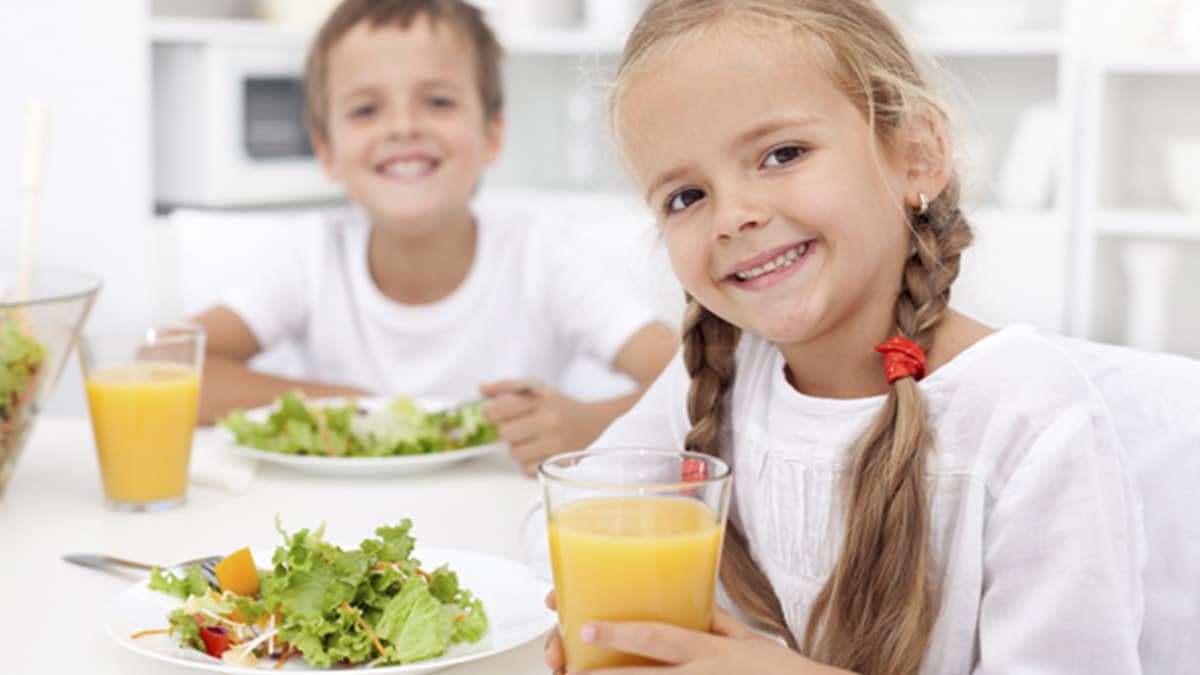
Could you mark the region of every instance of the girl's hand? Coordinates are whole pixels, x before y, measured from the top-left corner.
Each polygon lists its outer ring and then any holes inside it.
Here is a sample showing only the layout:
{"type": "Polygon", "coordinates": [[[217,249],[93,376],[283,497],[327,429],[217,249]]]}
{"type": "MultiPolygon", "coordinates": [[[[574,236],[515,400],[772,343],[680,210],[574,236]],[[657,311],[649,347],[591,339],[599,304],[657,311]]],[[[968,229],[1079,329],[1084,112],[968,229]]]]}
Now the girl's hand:
{"type": "MultiPolygon", "coordinates": [[[[659,675],[669,672],[675,675],[726,675],[730,673],[744,673],[792,675],[828,675],[845,672],[817,664],[769,638],[748,628],[723,609],[715,606],[711,633],[697,632],[666,624],[637,622],[593,622],[584,627],[585,640],[598,647],[644,656],[662,662],[663,666],[632,667],[587,671],[587,675],[659,675]]],[[[562,673],[565,661],[560,636],[556,629],[546,641],[545,659],[547,666],[556,674],[562,673]]],[[[555,609],[554,592],[546,597],[547,607],[555,609]]]]}
{"type": "MultiPolygon", "coordinates": [[[[561,636],[557,624],[547,639],[545,645],[545,663],[555,675],[561,675],[565,668],[565,656],[563,650],[561,636]]],[[[555,591],[551,590],[547,595],[545,599],[546,606],[553,611],[557,611],[555,591]]]]}
{"type": "Polygon", "coordinates": [[[534,476],[539,463],[550,455],[583,449],[600,430],[596,429],[590,405],[568,397],[552,387],[532,380],[510,380],[481,385],[481,394],[495,398],[483,407],[484,418],[497,425],[500,437],[509,444],[512,457],[520,464],[527,475],[534,476]],[[528,393],[514,393],[519,388],[526,388],[528,393]]]}

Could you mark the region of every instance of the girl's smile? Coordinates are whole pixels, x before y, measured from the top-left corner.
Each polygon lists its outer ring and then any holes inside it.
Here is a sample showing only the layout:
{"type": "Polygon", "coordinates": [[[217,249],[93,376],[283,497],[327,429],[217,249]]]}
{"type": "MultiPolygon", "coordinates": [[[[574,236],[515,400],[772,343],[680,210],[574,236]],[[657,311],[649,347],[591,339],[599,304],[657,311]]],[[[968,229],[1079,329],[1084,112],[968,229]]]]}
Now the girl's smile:
{"type": "Polygon", "coordinates": [[[804,263],[814,254],[817,248],[817,240],[808,240],[798,244],[791,244],[773,249],[737,265],[731,273],[725,276],[725,281],[743,290],[756,291],[771,287],[783,281],[804,267],[804,263]]]}

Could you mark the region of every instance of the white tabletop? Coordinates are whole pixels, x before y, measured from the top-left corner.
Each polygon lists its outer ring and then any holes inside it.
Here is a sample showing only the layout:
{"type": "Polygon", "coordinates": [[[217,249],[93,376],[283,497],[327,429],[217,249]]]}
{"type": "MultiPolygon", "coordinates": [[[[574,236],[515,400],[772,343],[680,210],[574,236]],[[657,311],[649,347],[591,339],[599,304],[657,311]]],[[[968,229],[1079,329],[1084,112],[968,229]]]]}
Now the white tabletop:
{"type": "MultiPolygon", "coordinates": [[[[104,506],[97,462],[87,417],[44,417],[39,420],[0,504],[0,645],[6,645],[3,672],[194,675],[200,671],[166,665],[126,650],[105,635],[102,614],[113,597],[136,579],[64,563],[60,555],[72,552],[97,552],[162,564],[242,548],[271,548],[280,542],[273,525],[277,513],[288,531],[327,523],[326,539],[345,547],[371,536],[375,527],[411,517],[419,555],[421,545],[477,551],[523,561],[517,527],[539,487],[503,455],[474,459],[433,473],[363,479],[318,477],[263,464],[249,492],[237,495],[191,486],[184,507],[158,514],[117,513],[104,506]]],[[[503,654],[442,671],[448,675],[544,674],[541,638],[503,654]]]]}

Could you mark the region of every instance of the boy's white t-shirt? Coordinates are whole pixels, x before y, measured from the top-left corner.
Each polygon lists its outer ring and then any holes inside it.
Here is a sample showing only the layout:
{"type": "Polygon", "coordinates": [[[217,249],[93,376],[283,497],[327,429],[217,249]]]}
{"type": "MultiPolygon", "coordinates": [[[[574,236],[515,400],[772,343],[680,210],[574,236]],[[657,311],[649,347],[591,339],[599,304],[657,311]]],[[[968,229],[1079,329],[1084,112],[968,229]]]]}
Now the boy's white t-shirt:
{"type": "Polygon", "coordinates": [[[477,214],[476,257],[465,281],[446,298],[427,305],[405,305],[387,298],[372,280],[367,261],[370,226],[359,208],[333,214],[314,213],[297,222],[282,241],[258,258],[218,300],[244,321],[264,349],[290,340],[300,345],[305,379],[362,388],[379,395],[416,394],[460,399],[477,396],[480,383],[510,378],[530,378],[556,385],[567,363],[577,357],[591,357],[609,365],[627,340],[656,317],[642,297],[594,248],[586,246],[562,223],[535,220],[517,212],[477,214]]]}
{"type": "MultiPolygon", "coordinates": [[[[1140,672],[1137,648],[1143,613],[1142,571],[1146,560],[1141,508],[1119,437],[1102,396],[1065,346],[1026,327],[1012,327],[984,338],[920,383],[935,434],[936,449],[928,469],[931,504],[931,539],[940,587],[938,619],[922,674],[1081,673],[1127,675],[1140,672]]],[[[773,343],[746,333],[739,344],[724,447],[735,474],[731,518],[747,536],[752,555],[771,581],[795,638],[802,643],[810,608],[836,562],[843,533],[843,478],[848,451],[881,408],[883,397],[849,400],[820,399],[800,394],[786,381],[783,357],[773,343]]],[[[688,430],[687,395],[690,381],[679,354],[638,403],[594,442],[593,447],[682,447],[688,430]]],[[[535,563],[544,558],[544,515],[531,512],[522,535],[535,563]]]]}

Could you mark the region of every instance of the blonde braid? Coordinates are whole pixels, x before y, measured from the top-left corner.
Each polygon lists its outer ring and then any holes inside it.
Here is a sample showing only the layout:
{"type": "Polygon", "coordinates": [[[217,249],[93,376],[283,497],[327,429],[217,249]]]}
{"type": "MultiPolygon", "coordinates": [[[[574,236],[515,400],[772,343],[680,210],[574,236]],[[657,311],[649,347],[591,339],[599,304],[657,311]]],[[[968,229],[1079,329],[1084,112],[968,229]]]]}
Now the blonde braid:
{"type": "MultiPolygon", "coordinates": [[[[921,391],[912,377],[896,380],[879,415],[850,455],[845,535],[836,567],[813,605],[804,640],[804,651],[827,663],[865,673],[917,674],[927,650],[937,612],[929,536],[929,508],[926,490],[926,460],[934,444],[921,391]]],[[[948,307],[951,285],[957,276],[962,252],[973,238],[958,206],[958,185],[954,180],[925,216],[916,218],[912,226],[913,252],[904,268],[902,288],[895,307],[896,332],[930,351],[937,326],[948,307]]]]}
{"type": "MultiPolygon", "coordinates": [[[[716,456],[721,454],[721,436],[726,408],[725,399],[732,383],[735,371],[735,351],[740,335],[740,329],[714,315],[689,296],[682,333],[685,366],[691,378],[688,400],[688,413],[692,426],[685,440],[687,449],[716,456]]],[[[720,577],[731,598],[749,617],[786,638],[793,648],[798,647],[786,625],[778,598],[771,590],[770,583],[751,558],[745,537],[732,522],[727,524],[722,554],[720,577]],[[765,594],[755,589],[767,589],[765,594]]]]}

